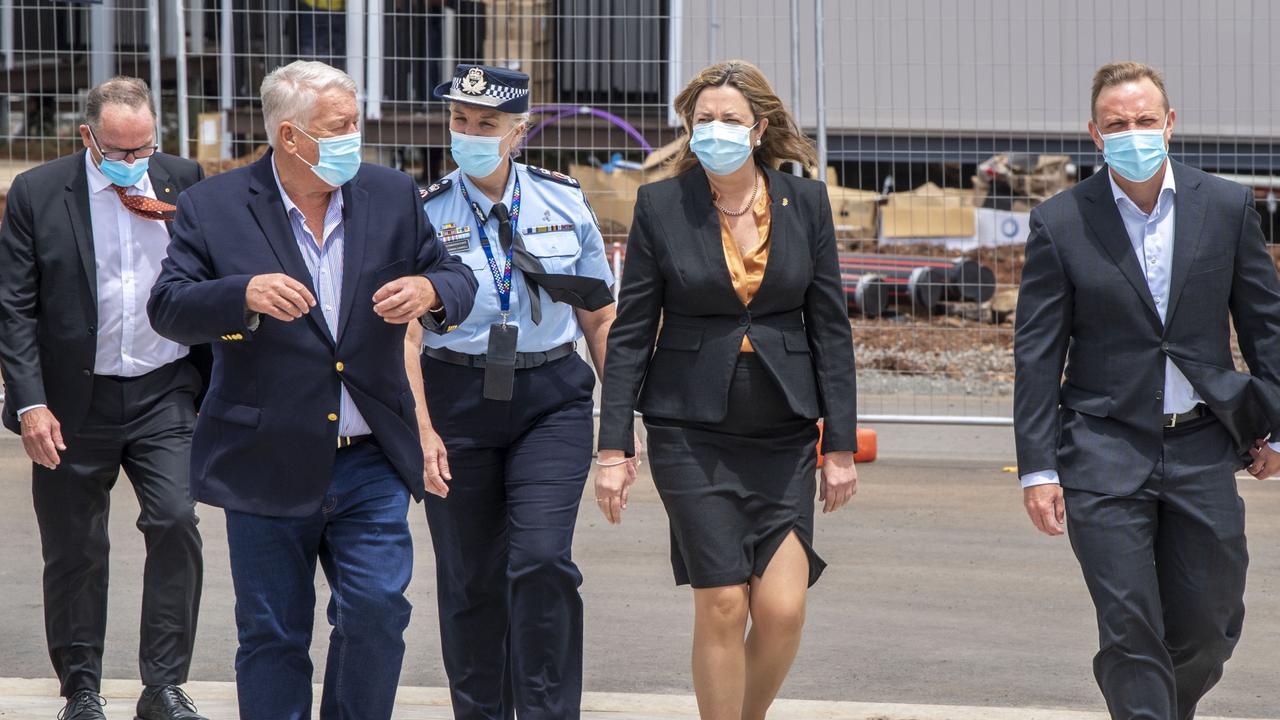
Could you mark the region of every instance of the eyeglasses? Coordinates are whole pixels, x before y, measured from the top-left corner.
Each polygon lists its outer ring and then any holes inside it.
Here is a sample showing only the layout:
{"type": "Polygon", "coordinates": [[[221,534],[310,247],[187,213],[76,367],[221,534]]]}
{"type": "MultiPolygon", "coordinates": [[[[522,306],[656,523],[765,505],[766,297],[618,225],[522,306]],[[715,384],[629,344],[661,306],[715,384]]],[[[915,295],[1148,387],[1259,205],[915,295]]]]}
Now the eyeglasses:
{"type": "Polygon", "coordinates": [[[124,161],[131,157],[136,160],[148,158],[155,154],[159,149],[158,145],[153,144],[141,146],[137,148],[121,150],[120,149],[104,150],[95,135],[92,129],[89,129],[89,133],[99,153],[103,158],[114,161],[124,161]]]}

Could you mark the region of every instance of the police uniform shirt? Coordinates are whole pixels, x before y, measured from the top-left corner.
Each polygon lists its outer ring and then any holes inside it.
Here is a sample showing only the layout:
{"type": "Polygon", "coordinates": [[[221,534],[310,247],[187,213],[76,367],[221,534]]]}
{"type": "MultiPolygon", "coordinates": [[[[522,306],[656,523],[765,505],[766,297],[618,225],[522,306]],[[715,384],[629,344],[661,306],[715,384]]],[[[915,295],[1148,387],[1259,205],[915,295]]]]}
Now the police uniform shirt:
{"type": "MultiPolygon", "coordinates": [[[[521,191],[520,215],[513,228],[520,234],[527,250],[541,262],[546,272],[599,278],[612,287],[614,280],[605,251],[602,235],[580,187],[530,170],[527,166],[514,162],[502,200],[510,211],[517,175],[521,191]]],[[[445,335],[425,334],[424,345],[475,355],[486,353],[490,325],[501,322],[500,303],[494,281],[476,226],[477,217],[459,189],[459,182],[467,182],[467,193],[486,217],[485,231],[500,272],[506,261],[499,240],[497,219],[490,214],[494,203],[457,169],[438,184],[448,186],[429,196],[423,205],[429,219],[450,254],[457,256],[474,271],[479,285],[473,310],[463,323],[445,335]]],[[[533,324],[527,301],[527,288],[521,271],[513,268],[509,323],[519,327],[518,352],[544,352],[583,336],[572,306],[551,301],[545,291],[541,291],[542,323],[533,324]]]]}

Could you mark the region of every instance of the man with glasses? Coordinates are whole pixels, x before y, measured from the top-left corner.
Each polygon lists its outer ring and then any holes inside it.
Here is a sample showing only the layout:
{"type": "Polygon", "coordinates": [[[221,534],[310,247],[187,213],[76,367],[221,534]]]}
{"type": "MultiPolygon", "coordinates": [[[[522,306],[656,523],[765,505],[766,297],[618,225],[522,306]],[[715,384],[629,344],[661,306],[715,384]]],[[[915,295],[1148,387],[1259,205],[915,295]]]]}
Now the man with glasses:
{"type": "Polygon", "coordinates": [[[141,510],[137,523],[146,540],[139,661],[144,690],[136,711],[141,720],[194,720],[202,718],[180,686],[188,679],[202,580],[201,540],[189,490],[188,468],[197,397],[203,383],[187,347],[159,336],[148,322],[146,303],[169,241],[168,226],[178,194],[203,177],[196,163],[159,153],[150,91],[142,80],[118,76],[91,89],[80,131],[85,150],[22,173],[13,182],[0,232],[0,362],[5,382],[4,426],[20,434],[33,466],[33,497],[44,557],[44,609],[49,653],[68,703],[59,717],[69,720],[103,719],[100,688],[107,605],[109,496],[122,468],[134,487],[141,510]]]}

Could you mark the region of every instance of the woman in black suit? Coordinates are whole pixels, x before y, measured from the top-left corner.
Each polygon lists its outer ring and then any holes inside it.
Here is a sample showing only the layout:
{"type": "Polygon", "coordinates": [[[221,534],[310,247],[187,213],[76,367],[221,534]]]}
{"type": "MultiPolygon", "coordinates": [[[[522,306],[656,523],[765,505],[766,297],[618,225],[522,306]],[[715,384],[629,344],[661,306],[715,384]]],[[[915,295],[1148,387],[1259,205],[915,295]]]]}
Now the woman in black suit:
{"type": "Polygon", "coordinates": [[[633,412],[638,408],[644,417],[654,480],[670,519],[673,566],[677,583],[694,587],[695,615],[693,678],[702,718],[763,718],[795,656],[803,623],[806,590],[820,575],[825,564],[812,548],[818,418],[824,418],[826,458],[819,497],[827,513],[845,505],[856,491],[856,400],[853,346],[838,266],[831,208],[824,184],[777,171],[781,161],[815,165],[815,152],[759,70],[747,62],[732,61],[705,68],[678,96],[674,106],[690,134],[689,144],[675,160],[678,176],[640,188],[630,235],[617,318],[608,337],[595,498],[609,521],[620,522],[630,482],[625,459],[633,455],[633,412]]]}

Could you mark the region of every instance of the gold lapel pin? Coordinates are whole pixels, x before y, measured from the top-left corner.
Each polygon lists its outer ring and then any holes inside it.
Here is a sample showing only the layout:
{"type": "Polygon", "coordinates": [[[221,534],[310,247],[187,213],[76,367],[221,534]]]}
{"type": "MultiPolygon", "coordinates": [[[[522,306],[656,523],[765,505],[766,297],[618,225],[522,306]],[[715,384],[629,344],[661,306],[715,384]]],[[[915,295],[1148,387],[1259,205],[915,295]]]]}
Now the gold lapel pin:
{"type": "Polygon", "coordinates": [[[788,205],[789,203],[789,198],[783,198],[782,203],[784,207],[788,205]]]}
{"type": "Polygon", "coordinates": [[[164,190],[165,193],[169,193],[171,192],[171,188],[167,187],[165,187],[164,190]]]}

